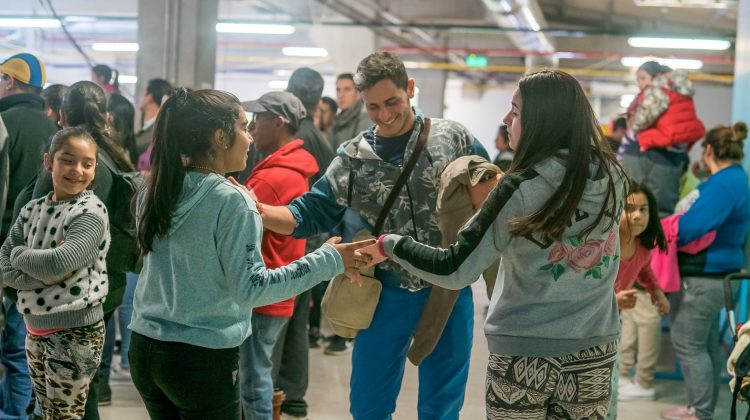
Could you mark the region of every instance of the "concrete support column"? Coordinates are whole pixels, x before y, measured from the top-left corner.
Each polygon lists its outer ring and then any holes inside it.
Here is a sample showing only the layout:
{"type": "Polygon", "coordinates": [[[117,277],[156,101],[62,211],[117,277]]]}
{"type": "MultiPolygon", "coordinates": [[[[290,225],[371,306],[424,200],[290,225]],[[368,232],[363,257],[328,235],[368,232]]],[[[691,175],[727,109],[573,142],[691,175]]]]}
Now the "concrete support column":
{"type": "MultiPolygon", "coordinates": [[[[740,120],[750,124],[750,2],[746,1],[740,1],[738,5],[737,28],[737,32],[735,48],[735,69],[734,73],[735,79],[733,93],[733,108],[732,123],[740,120]]],[[[745,156],[743,164],[746,172],[750,173],[750,139],[745,139],[745,156]]]]}
{"type": "Polygon", "coordinates": [[[138,80],[136,88],[136,104],[139,102],[148,80],[155,78],[163,78],[176,86],[204,89],[213,87],[215,74],[217,38],[215,28],[218,18],[218,0],[138,0],[138,48],[136,73],[138,80]]]}
{"type": "Polygon", "coordinates": [[[310,28],[309,34],[311,38],[318,46],[326,49],[337,74],[344,73],[355,73],[357,67],[360,61],[377,49],[375,34],[368,28],[348,27],[324,26],[317,25],[310,28]]]}
{"type": "Polygon", "coordinates": [[[415,85],[418,91],[412,104],[418,107],[426,117],[442,118],[444,113],[445,103],[445,92],[447,76],[447,71],[441,70],[406,69],[409,77],[415,79],[415,85]]]}

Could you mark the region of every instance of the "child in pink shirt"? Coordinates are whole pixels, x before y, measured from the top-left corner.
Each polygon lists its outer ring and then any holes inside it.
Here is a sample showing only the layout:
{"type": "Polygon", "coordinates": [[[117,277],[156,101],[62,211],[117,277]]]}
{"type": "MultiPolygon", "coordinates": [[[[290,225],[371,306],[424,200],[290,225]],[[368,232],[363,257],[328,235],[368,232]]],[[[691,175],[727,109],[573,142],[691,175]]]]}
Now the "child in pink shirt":
{"type": "Polygon", "coordinates": [[[643,185],[631,182],[630,190],[620,223],[620,256],[619,269],[615,284],[615,289],[618,305],[621,311],[622,327],[620,346],[620,373],[624,378],[617,391],[619,401],[639,399],[654,400],[655,396],[652,384],[660,347],[661,326],[660,315],[666,315],[669,311],[669,303],[664,293],[660,288],[656,276],[651,267],[651,256],[654,248],[666,250],[666,241],[658,215],[658,207],[653,193],[643,185]],[[635,365],[636,373],[635,378],[630,378],[630,372],[635,365]]]}

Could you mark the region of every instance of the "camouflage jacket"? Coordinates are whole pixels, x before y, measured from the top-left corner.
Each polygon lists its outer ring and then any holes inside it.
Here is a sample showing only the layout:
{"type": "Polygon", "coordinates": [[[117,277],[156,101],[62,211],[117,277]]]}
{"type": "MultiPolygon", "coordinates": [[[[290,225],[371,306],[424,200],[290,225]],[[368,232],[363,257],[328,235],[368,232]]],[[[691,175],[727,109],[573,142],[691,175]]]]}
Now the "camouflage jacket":
{"type": "MultiPolygon", "coordinates": [[[[434,246],[441,246],[441,239],[436,208],[441,173],[448,164],[459,157],[474,154],[474,137],[463,125],[452,121],[432,118],[431,128],[427,142],[406,184],[401,191],[386,220],[383,232],[411,236],[420,242],[434,246]]],[[[337,203],[355,209],[370,226],[374,225],[384,203],[401,172],[401,167],[385,161],[375,154],[367,139],[374,140],[372,128],[343,144],[326,174],[337,203]]],[[[413,290],[419,290],[425,286],[421,279],[412,275],[393,262],[387,261],[380,264],[379,268],[396,272],[401,277],[401,286],[413,290]]],[[[406,147],[403,162],[407,162],[414,149],[423,125],[423,118],[418,114],[414,129],[406,147]]]]}

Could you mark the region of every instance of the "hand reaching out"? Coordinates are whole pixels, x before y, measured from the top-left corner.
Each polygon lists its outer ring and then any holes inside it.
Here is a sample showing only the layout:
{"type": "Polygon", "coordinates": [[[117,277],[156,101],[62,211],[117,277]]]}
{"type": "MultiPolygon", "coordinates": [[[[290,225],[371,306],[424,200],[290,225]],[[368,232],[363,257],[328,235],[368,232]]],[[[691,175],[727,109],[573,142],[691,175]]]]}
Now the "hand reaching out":
{"type": "Polygon", "coordinates": [[[360,253],[368,255],[370,257],[370,261],[367,265],[367,267],[375,265],[388,259],[386,256],[381,253],[377,242],[373,244],[365,247],[359,250],[360,253]]]}
{"type": "Polygon", "coordinates": [[[376,243],[375,239],[371,239],[357,242],[342,244],[341,237],[336,236],[331,238],[326,242],[334,247],[339,253],[343,259],[345,270],[345,274],[353,281],[357,283],[361,286],[363,283],[361,279],[359,269],[365,267],[369,262],[372,256],[359,252],[362,248],[376,243]]]}
{"type": "Polygon", "coordinates": [[[616,298],[618,306],[620,310],[626,310],[634,308],[636,301],[636,297],[637,289],[629,289],[616,293],[616,298]]]}

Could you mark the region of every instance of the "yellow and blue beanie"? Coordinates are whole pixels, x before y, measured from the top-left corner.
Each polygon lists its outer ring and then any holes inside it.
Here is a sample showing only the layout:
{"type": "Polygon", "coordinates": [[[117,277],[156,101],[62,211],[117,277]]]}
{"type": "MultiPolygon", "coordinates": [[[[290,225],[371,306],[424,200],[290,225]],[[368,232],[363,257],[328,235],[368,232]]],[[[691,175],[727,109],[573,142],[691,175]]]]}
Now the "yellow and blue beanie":
{"type": "Polygon", "coordinates": [[[15,79],[21,82],[32,86],[43,87],[46,79],[45,69],[43,63],[33,55],[28,53],[21,53],[12,56],[0,64],[0,72],[11,76],[15,79]]]}

